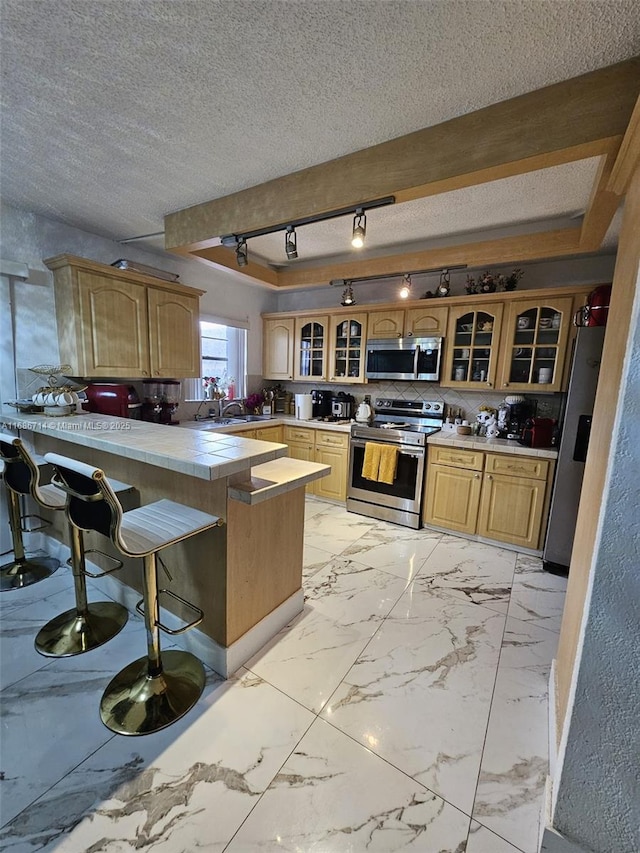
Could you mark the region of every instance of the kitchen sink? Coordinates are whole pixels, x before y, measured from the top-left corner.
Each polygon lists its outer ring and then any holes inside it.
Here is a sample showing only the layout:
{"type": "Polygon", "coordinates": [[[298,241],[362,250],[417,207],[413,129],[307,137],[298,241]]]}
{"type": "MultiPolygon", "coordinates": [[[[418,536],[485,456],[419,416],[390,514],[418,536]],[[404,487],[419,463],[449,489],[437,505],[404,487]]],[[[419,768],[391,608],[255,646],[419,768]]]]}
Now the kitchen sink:
{"type": "Polygon", "coordinates": [[[217,425],[231,425],[249,422],[262,421],[266,421],[272,419],[272,415],[265,415],[248,414],[244,415],[240,415],[220,416],[207,418],[205,423],[217,425]]]}
{"type": "Polygon", "coordinates": [[[246,415],[238,416],[238,420],[243,420],[248,422],[261,421],[271,420],[273,415],[261,414],[248,414],[246,415]]]}

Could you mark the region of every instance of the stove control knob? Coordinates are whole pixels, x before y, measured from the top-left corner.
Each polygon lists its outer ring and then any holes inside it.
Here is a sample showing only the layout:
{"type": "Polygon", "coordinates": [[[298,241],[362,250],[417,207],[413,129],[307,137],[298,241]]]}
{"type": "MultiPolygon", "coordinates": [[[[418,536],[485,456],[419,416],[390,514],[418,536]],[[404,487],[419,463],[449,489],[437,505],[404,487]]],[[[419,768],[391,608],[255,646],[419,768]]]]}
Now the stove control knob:
{"type": "Polygon", "coordinates": [[[424,406],[424,410],[427,411],[431,408],[431,404],[429,403],[425,403],[424,406]]]}
{"type": "Polygon", "coordinates": [[[433,410],[436,411],[440,411],[441,409],[441,404],[439,403],[435,403],[433,406],[433,410]]]}

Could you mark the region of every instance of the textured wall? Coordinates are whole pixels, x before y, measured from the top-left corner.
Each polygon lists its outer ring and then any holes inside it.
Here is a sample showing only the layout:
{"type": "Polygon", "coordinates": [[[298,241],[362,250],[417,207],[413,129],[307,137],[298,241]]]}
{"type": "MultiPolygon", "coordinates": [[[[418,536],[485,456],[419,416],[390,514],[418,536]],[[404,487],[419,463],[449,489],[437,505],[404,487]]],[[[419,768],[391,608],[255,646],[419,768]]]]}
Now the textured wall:
{"type": "Polygon", "coordinates": [[[640,502],[640,275],[637,280],[634,313],[621,388],[620,405],[613,437],[606,502],[600,520],[599,544],[595,559],[588,615],[561,775],[556,784],[555,828],[599,853],[629,853],[640,850],[640,606],[640,533],[638,521],[640,502]]]}
{"type": "Polygon", "coordinates": [[[248,372],[255,375],[261,372],[262,350],[262,333],[261,312],[275,310],[275,296],[270,291],[237,281],[199,262],[179,259],[167,254],[156,254],[139,250],[134,244],[124,245],[8,205],[1,205],[2,224],[0,256],[8,260],[26,263],[31,270],[44,270],[45,276],[31,276],[42,284],[16,282],[16,364],[19,368],[58,361],[58,353],[52,275],[43,264],[43,259],[62,253],[72,254],[108,264],[123,257],[180,274],[180,283],[207,291],[201,300],[201,311],[230,319],[249,320],[248,372]]]}

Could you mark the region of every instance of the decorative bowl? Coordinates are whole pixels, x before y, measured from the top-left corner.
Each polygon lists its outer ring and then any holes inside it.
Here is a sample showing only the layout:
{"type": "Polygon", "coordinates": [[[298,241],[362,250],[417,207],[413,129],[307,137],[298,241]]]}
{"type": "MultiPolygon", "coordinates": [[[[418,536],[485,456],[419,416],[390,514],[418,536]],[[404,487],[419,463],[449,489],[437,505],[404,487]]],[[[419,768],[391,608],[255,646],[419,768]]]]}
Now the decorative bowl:
{"type": "Polygon", "coordinates": [[[470,435],[472,434],[472,430],[471,426],[466,426],[460,425],[458,426],[457,427],[457,434],[460,435],[470,435]]]}

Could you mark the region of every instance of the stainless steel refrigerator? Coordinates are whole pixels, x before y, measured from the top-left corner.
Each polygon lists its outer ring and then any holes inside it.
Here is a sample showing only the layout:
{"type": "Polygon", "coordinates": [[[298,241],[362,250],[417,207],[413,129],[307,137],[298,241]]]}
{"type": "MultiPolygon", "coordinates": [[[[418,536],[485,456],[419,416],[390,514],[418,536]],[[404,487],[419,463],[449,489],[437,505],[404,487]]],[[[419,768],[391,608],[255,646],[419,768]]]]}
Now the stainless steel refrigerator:
{"type": "Polygon", "coordinates": [[[581,490],[604,339],[605,327],[579,327],[575,341],[569,385],[563,408],[562,427],[552,500],[543,557],[545,571],[567,575],[570,562],[581,490]]]}

